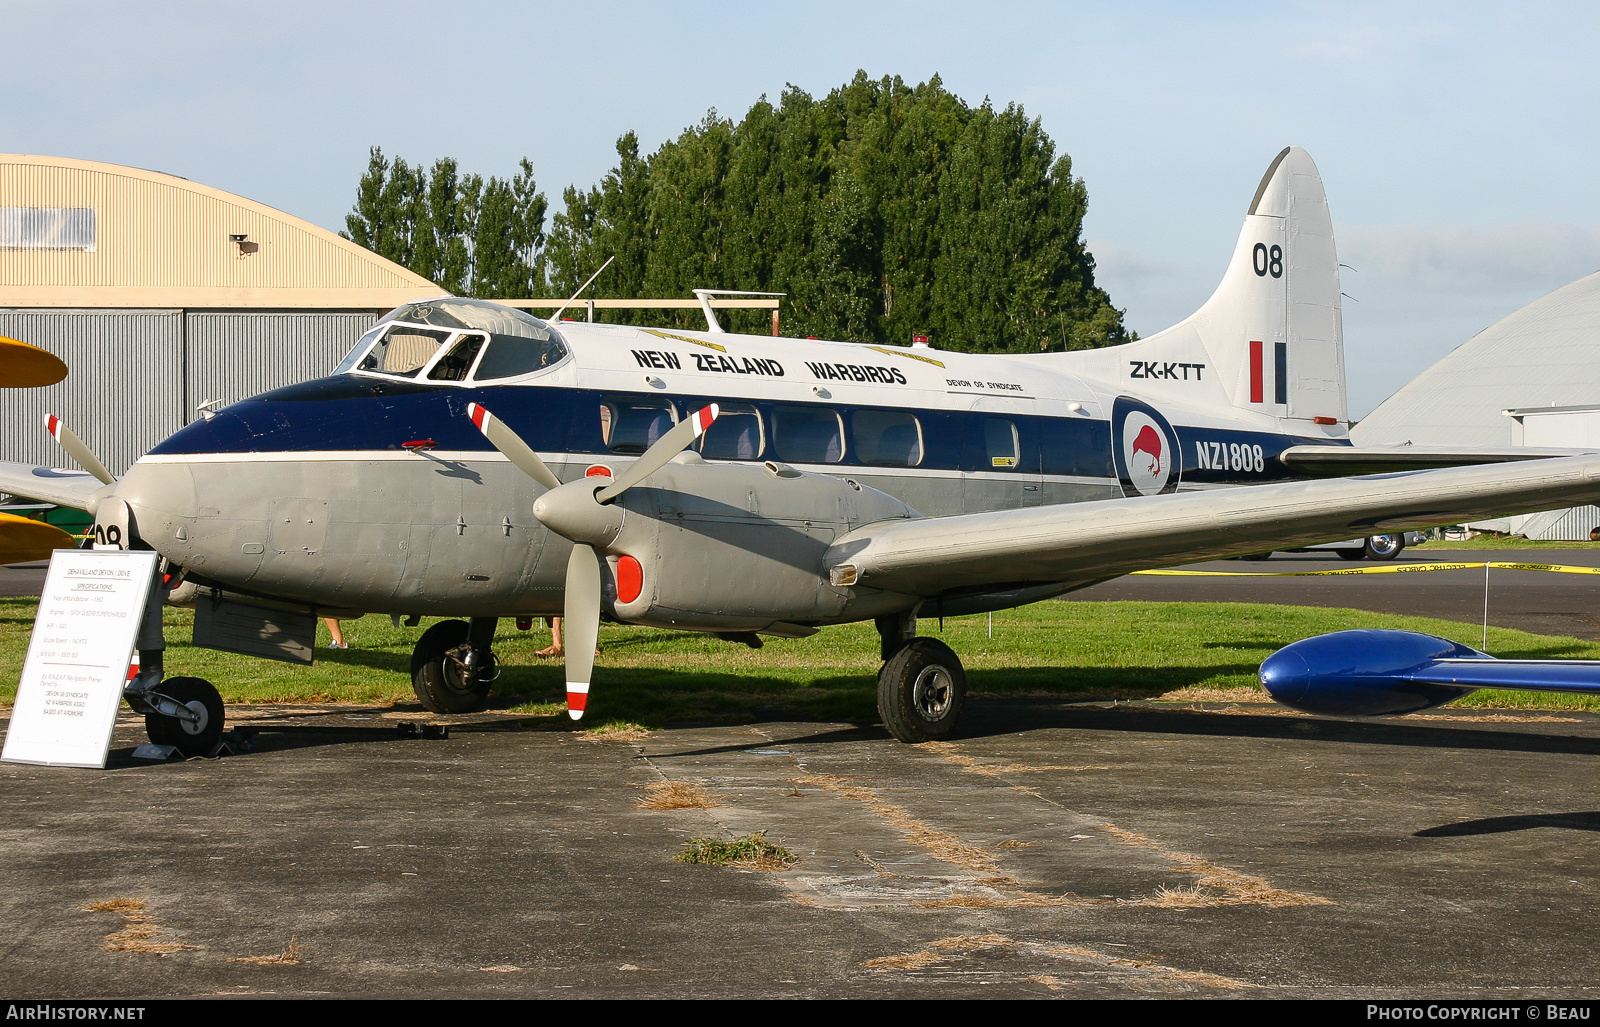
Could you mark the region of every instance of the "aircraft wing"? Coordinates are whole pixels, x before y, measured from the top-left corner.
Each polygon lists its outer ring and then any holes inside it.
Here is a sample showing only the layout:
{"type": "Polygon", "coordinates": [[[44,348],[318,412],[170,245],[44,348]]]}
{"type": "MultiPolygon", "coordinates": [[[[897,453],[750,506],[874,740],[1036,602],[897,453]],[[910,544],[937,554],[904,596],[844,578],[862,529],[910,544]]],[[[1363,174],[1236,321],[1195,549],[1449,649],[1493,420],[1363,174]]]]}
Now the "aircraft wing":
{"type": "Polygon", "coordinates": [[[1595,450],[1516,447],[1501,449],[1469,448],[1429,448],[1406,445],[1387,447],[1293,446],[1279,454],[1278,460],[1295,473],[1313,477],[1340,477],[1532,460],[1589,454],[1595,450]]]}
{"type": "Polygon", "coordinates": [[[928,597],[968,592],[987,586],[1051,582],[1091,582],[1137,570],[1369,535],[1576,505],[1600,499],[1600,455],[1339,479],[1275,484],[944,517],[880,522],[844,535],[830,548],[827,561],[835,585],[854,584],[928,597]]]}
{"type": "Polygon", "coordinates": [[[54,469],[13,462],[0,462],[0,492],[78,510],[89,510],[96,493],[108,487],[93,476],[85,472],[54,469]]]}

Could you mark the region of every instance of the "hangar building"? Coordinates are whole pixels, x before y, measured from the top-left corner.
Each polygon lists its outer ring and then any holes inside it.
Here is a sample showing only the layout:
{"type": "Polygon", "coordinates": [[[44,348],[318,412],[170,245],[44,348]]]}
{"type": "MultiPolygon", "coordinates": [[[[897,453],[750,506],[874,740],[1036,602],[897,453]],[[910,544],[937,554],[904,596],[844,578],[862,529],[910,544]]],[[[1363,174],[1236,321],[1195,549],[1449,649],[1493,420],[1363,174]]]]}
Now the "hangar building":
{"type": "MultiPolygon", "coordinates": [[[[1581,447],[1600,446],[1600,272],[1596,272],[1543,296],[1478,333],[1393,394],[1350,431],[1357,446],[1403,445],[1581,447]]],[[[1590,530],[1600,524],[1600,507],[1586,506],[1482,523],[1475,526],[1540,539],[1588,540],[1590,530]]]]}
{"type": "Polygon", "coordinates": [[[46,412],[59,414],[117,475],[149,449],[192,419],[203,402],[225,403],[328,372],[379,314],[410,300],[441,294],[439,286],[334,234],[267,206],[171,175],[97,162],[28,155],[0,155],[0,334],[50,350],[66,362],[71,372],[62,383],[42,389],[0,390],[0,460],[59,465],[69,462],[42,426],[46,412]]]}

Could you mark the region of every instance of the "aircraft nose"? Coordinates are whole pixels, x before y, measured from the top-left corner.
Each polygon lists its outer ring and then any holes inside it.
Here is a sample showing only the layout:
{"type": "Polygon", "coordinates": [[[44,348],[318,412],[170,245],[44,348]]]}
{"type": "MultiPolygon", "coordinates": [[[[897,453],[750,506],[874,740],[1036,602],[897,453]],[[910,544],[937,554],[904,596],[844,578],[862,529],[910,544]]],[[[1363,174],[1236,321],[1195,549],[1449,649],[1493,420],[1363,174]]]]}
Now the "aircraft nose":
{"type": "Polygon", "coordinates": [[[194,476],[187,462],[152,460],[147,457],[135,463],[118,483],[112,495],[126,503],[134,521],[132,527],[144,541],[166,555],[175,557],[168,549],[183,541],[199,512],[194,476]]]}

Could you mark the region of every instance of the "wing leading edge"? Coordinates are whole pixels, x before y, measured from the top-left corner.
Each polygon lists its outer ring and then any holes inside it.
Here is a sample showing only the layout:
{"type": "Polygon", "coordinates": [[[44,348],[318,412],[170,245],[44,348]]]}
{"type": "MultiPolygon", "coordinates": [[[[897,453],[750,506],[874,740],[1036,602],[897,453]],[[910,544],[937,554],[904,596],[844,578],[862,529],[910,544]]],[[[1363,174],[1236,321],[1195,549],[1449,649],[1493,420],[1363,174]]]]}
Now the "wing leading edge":
{"type": "Polygon", "coordinates": [[[0,492],[68,508],[91,512],[101,490],[108,492],[113,486],[105,485],[89,473],[59,470],[12,462],[0,462],[0,492]]]}
{"type": "Polygon", "coordinates": [[[937,596],[990,585],[1099,580],[1142,569],[1331,541],[1362,534],[1410,529],[1587,503],[1600,496],[1600,455],[1535,460],[1524,463],[1451,468],[1366,477],[1290,483],[882,523],[861,528],[838,539],[826,560],[834,581],[923,596],[937,596]]]}

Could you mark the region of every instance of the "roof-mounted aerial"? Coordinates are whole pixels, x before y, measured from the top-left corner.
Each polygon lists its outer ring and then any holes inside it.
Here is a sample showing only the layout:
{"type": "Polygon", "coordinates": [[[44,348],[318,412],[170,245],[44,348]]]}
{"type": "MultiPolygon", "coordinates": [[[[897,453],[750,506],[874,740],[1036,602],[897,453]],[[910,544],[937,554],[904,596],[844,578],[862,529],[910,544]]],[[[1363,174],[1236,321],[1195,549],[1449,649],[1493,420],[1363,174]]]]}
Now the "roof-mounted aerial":
{"type": "MultiPolygon", "coordinates": [[[[691,290],[700,303],[708,323],[707,331],[714,333],[725,333],[714,313],[710,298],[714,296],[779,297],[785,297],[787,293],[775,292],[759,292],[731,290],[696,289],[691,290]]],[[[774,335],[777,330],[777,323],[774,319],[774,335]]]]}

